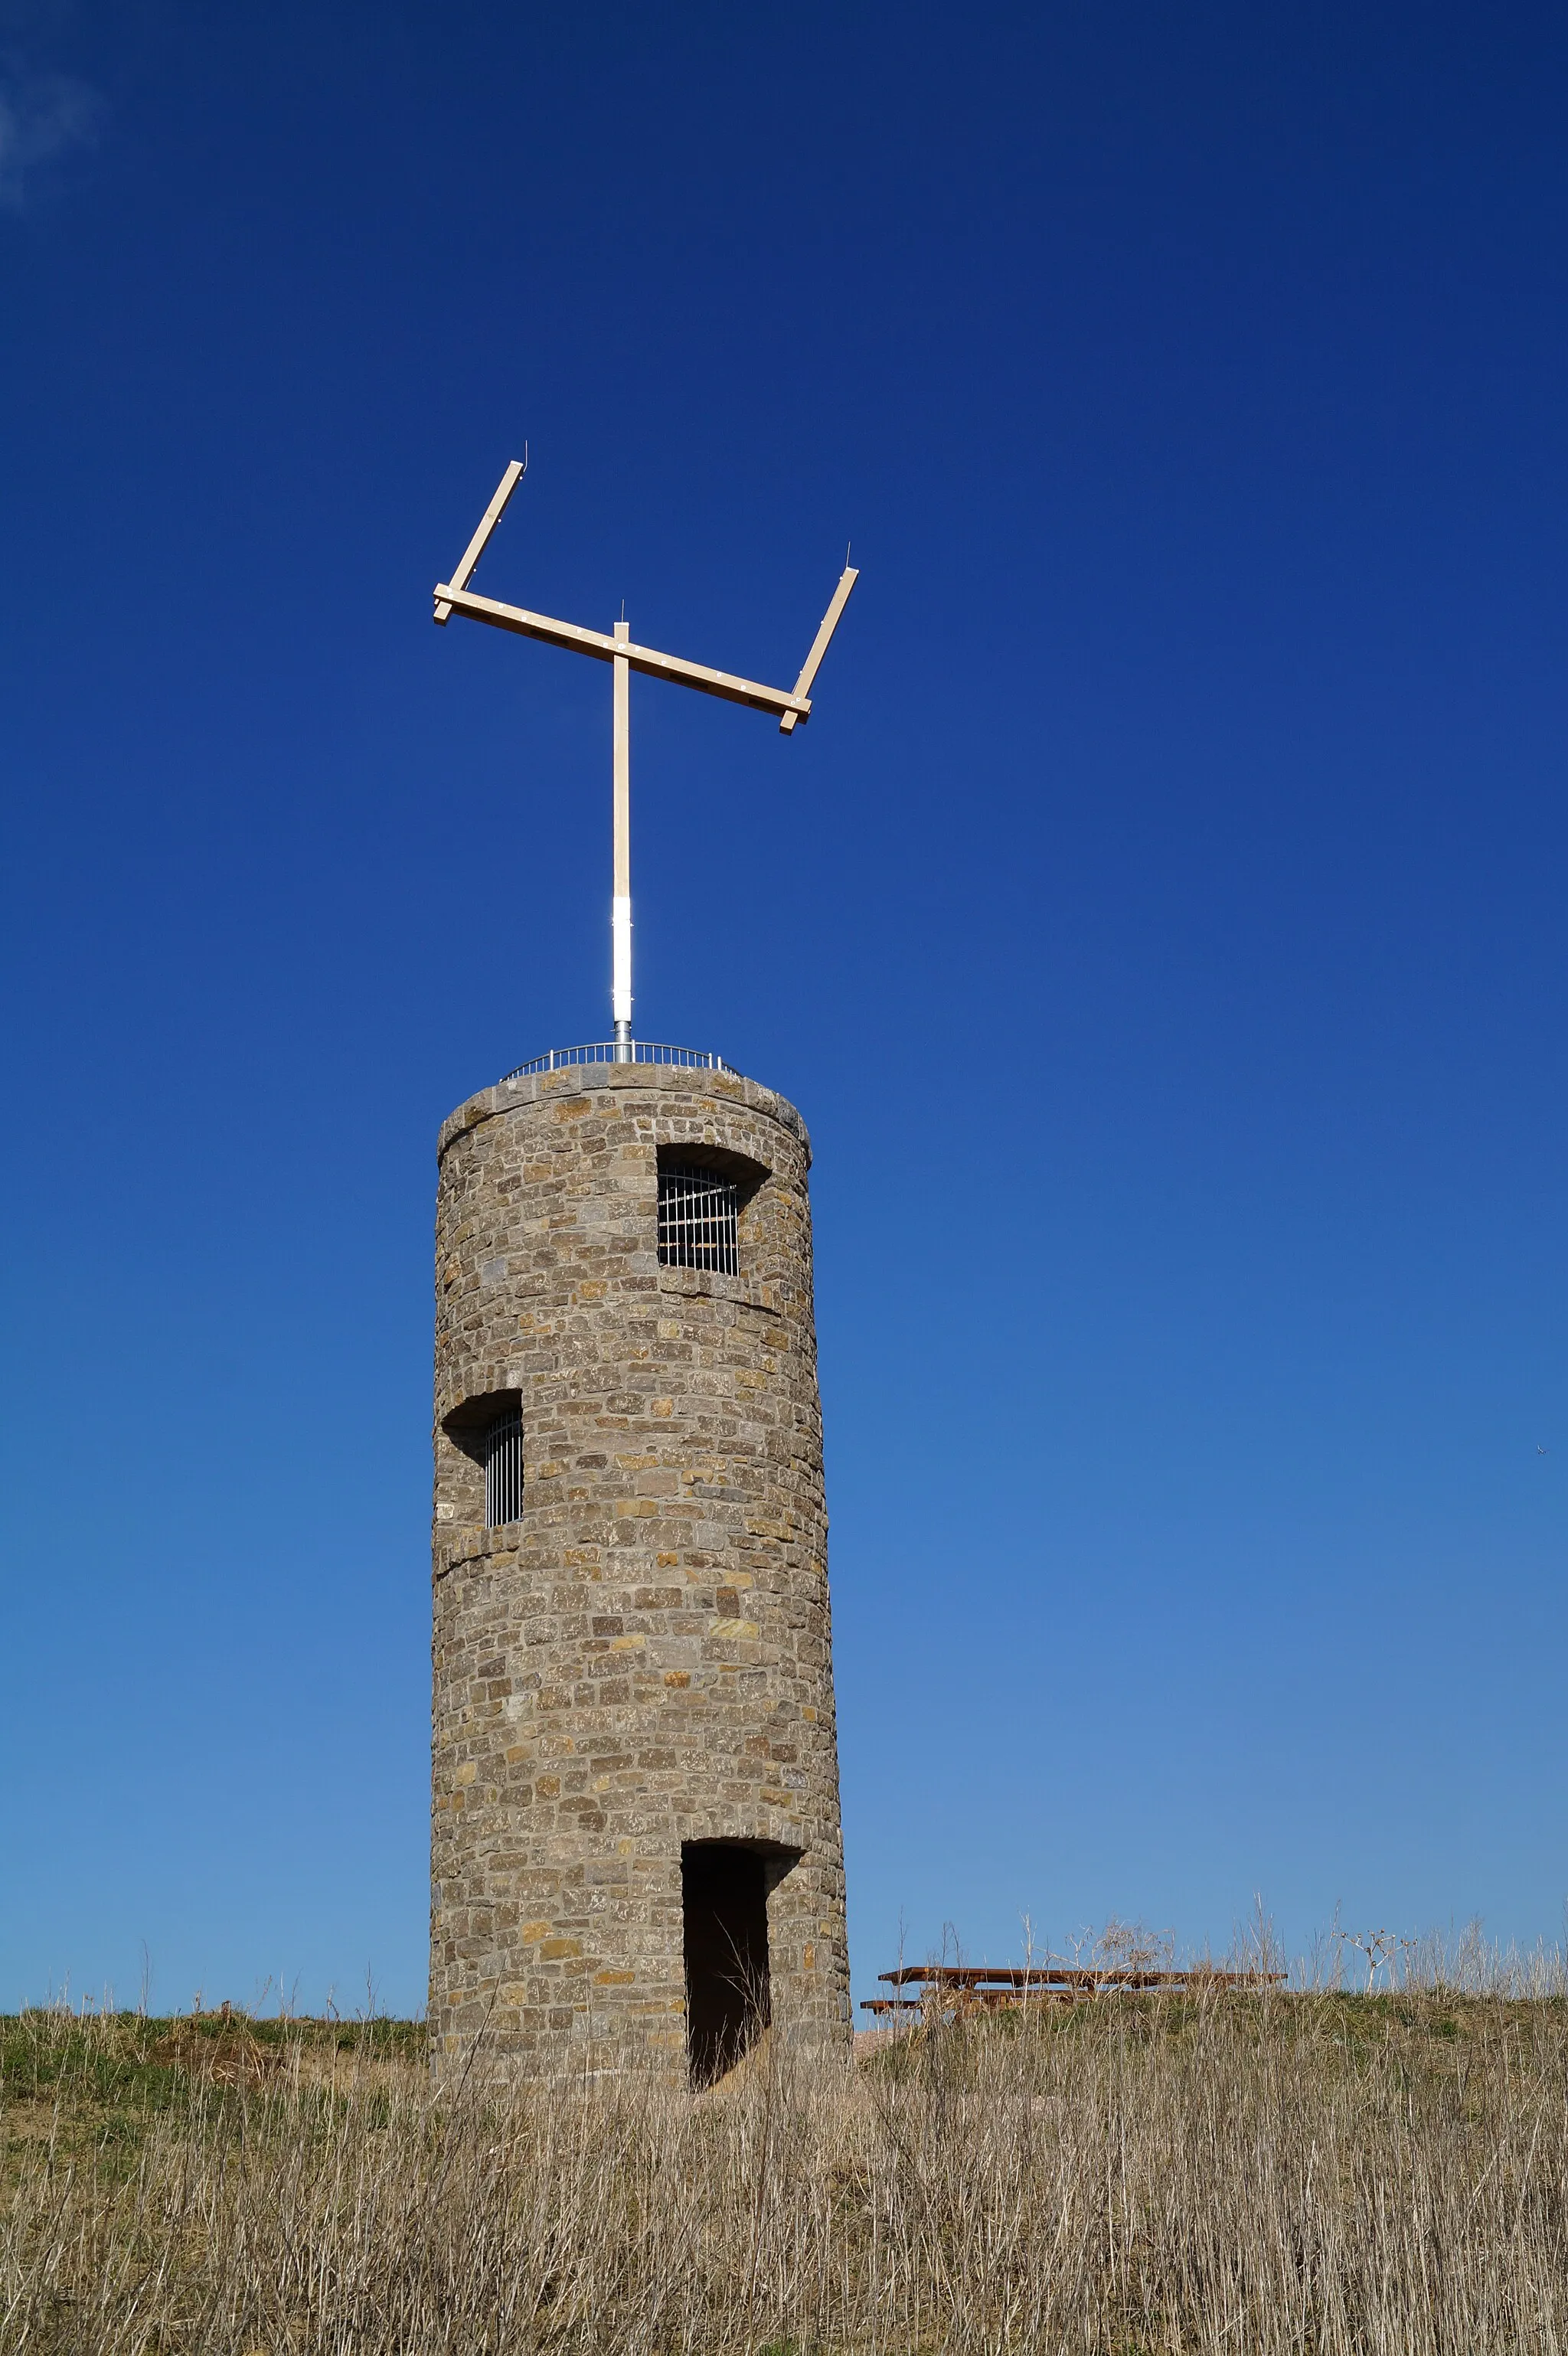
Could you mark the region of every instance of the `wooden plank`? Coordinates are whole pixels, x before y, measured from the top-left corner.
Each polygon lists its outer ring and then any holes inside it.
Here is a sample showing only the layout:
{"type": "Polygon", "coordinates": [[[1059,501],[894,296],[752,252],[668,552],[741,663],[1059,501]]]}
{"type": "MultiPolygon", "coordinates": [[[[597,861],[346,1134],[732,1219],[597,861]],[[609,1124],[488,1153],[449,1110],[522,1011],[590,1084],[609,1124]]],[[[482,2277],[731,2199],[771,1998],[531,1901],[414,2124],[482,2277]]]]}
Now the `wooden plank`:
{"type": "MultiPolygon", "coordinates": [[[[796,696],[806,696],[859,575],[859,570],[846,565],[796,683],[796,696]]],[[[787,712],[780,722],[780,733],[792,733],[796,722],[796,714],[787,712]]]]}
{"type": "MultiPolygon", "coordinates": [[[[510,462],[493,498],[453,577],[452,586],[461,589],[468,583],[488,540],[500,519],[518,481],[527,469],[527,455],[523,460],[510,462]]],[[[433,617],[437,624],[445,626],[453,608],[450,599],[443,602],[438,596],[433,617]]]]}
{"type": "Polygon", "coordinates": [[[754,709],[784,714],[801,722],[810,717],[809,697],[743,679],[598,632],[485,598],[452,584],[440,584],[433,592],[438,605],[444,601],[449,610],[512,632],[607,661],[626,660],[634,671],[692,688],[754,709]]]}

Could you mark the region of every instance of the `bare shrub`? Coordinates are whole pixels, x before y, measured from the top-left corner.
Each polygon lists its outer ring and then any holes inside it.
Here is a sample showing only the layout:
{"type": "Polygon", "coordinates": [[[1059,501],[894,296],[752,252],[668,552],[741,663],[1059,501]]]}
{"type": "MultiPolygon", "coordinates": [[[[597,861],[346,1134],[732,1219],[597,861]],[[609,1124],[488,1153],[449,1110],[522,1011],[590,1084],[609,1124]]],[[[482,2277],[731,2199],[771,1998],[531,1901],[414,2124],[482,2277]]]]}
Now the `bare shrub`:
{"type": "Polygon", "coordinates": [[[167,2023],[38,2013],[0,2026],[7,2137],[0,2211],[0,2349],[27,2356],[494,2356],[540,2350],[582,2356],[1050,2351],[1052,2356],[1208,2356],[1550,2350],[1568,2344],[1568,2003],[1557,1995],[1457,1994],[1452,1983],[1369,1997],[1326,1988],[1104,1999],[917,2033],[858,2064],[801,2063],[767,2037],[721,2084],[699,2096],[634,2072],[515,2099],[433,2088],[411,2032],[394,2024],[167,2023]]]}

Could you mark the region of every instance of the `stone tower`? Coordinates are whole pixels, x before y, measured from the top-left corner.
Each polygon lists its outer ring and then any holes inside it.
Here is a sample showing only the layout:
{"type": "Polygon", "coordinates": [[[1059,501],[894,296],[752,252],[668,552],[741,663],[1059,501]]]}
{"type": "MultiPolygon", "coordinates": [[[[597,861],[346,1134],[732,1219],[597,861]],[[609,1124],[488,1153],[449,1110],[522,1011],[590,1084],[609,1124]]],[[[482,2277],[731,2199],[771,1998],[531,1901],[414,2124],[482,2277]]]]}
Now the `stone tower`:
{"type": "Polygon", "coordinates": [[[722,2073],[764,2021],[793,2045],[848,2043],[849,2004],[805,1125],[786,1100],[731,1071],[635,1060],[528,1070],[470,1099],[440,1133],[436,1274],[432,2023],[447,2066],[480,2038],[491,2067],[517,2077],[603,2066],[640,2051],[700,2083],[722,2073]]]}

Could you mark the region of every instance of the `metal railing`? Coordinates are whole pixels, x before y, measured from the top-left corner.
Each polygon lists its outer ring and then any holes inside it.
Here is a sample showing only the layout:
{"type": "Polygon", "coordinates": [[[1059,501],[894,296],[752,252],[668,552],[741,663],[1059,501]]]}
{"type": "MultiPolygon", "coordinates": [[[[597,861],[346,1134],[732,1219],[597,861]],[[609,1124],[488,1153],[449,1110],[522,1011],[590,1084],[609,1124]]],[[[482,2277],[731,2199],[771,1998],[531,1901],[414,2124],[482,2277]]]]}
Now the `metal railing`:
{"type": "Polygon", "coordinates": [[[715,1053],[645,1042],[618,1043],[613,1040],[550,1051],[521,1064],[503,1076],[507,1080],[571,1066],[601,1063],[633,1063],[735,1073],[735,1068],[715,1053]]]}

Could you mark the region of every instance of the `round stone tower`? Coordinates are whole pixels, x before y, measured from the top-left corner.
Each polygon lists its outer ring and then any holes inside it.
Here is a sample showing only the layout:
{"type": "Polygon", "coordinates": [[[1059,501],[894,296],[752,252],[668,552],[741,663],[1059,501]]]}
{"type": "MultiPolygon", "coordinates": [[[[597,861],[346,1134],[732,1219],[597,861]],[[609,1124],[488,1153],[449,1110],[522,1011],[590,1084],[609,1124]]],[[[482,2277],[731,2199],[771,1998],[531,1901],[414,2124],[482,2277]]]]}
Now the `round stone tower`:
{"type": "Polygon", "coordinates": [[[526,1073],[476,1095],[441,1131],[436,1270],[432,2029],[447,2065],[479,2039],[492,2067],[517,2077],[603,2065],[642,2051],[700,2084],[722,2073],[765,2022],[792,2044],[847,2044],[850,2030],[805,1131],[791,1104],[732,1071],[604,1061],[526,1073]]]}

